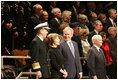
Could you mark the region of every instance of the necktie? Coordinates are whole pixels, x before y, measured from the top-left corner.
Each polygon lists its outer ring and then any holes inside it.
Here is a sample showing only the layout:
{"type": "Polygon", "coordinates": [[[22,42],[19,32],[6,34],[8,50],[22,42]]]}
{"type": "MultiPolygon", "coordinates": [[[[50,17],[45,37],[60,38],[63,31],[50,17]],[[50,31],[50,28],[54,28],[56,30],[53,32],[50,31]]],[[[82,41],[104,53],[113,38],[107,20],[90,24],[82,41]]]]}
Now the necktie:
{"type": "Polygon", "coordinates": [[[75,58],[74,48],[72,42],[69,42],[70,48],[71,51],[74,58],[75,58]]]}
{"type": "Polygon", "coordinates": [[[104,54],[100,48],[99,51],[101,56],[102,54],[103,58],[105,58],[104,55],[104,54]]]}
{"type": "Polygon", "coordinates": [[[116,24],[113,20],[113,26],[116,27],[116,24]]]}

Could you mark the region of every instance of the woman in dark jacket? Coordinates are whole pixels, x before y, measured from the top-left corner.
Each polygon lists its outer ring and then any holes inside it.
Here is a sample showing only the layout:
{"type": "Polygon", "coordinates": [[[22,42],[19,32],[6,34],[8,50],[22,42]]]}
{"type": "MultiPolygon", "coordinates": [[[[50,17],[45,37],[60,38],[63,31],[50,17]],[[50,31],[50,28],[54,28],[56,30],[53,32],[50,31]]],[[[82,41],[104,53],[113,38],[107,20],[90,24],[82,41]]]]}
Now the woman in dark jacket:
{"type": "Polygon", "coordinates": [[[60,39],[59,35],[55,33],[50,33],[52,34],[49,34],[47,38],[48,38],[48,43],[50,47],[49,51],[48,51],[50,55],[51,63],[51,78],[56,79],[66,78],[68,74],[67,73],[64,67],[64,60],[63,56],[59,51],[57,47],[60,43],[60,39]]]}

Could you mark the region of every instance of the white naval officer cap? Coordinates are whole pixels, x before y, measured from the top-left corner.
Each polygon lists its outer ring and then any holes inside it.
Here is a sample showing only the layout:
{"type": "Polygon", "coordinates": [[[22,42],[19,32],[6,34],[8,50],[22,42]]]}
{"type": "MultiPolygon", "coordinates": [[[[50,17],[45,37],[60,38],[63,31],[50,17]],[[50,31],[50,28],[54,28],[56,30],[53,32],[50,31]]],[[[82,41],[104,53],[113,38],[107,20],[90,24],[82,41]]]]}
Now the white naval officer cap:
{"type": "Polygon", "coordinates": [[[45,23],[41,23],[34,27],[34,30],[40,29],[44,29],[49,30],[50,29],[48,25],[48,22],[43,22],[45,23]]]}

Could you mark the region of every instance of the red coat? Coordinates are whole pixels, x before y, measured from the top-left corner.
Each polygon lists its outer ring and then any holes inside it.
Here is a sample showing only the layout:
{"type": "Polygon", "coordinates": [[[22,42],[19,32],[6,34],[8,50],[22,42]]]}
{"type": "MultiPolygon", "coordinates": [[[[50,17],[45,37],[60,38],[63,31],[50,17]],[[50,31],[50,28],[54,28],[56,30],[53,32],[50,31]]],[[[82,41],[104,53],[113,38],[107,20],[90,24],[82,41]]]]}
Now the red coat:
{"type": "Polygon", "coordinates": [[[112,58],[110,52],[109,46],[107,42],[103,42],[102,47],[102,48],[104,52],[106,63],[112,62],[112,58]]]}

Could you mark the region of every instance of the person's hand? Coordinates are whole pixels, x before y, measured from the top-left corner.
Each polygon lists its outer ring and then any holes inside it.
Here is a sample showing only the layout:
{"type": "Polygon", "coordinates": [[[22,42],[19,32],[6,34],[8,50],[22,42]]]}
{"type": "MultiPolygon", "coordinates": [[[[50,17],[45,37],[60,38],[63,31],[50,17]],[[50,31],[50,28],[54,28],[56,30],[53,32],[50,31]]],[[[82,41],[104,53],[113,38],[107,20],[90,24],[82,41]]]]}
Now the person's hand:
{"type": "Polygon", "coordinates": [[[42,73],[39,71],[37,71],[38,78],[41,78],[42,77],[42,73]]]}
{"type": "Polygon", "coordinates": [[[83,62],[83,65],[87,64],[86,63],[85,59],[83,62]]]}
{"type": "Polygon", "coordinates": [[[14,36],[17,37],[18,37],[18,32],[14,32],[14,36]]]}
{"type": "Polygon", "coordinates": [[[97,79],[97,76],[93,76],[93,79],[97,79]]]}
{"type": "Polygon", "coordinates": [[[111,62],[107,63],[106,62],[106,66],[109,66],[113,63],[111,62]]]}
{"type": "Polygon", "coordinates": [[[7,29],[11,29],[12,25],[12,23],[7,23],[6,26],[7,29]]]}
{"type": "Polygon", "coordinates": [[[27,34],[26,30],[25,32],[24,30],[24,36],[23,34],[24,38],[27,34]]]}
{"type": "Polygon", "coordinates": [[[63,77],[66,78],[67,78],[68,74],[66,70],[64,69],[63,77]]]}
{"type": "Polygon", "coordinates": [[[82,73],[79,73],[79,79],[82,79],[83,76],[82,73]]]}

